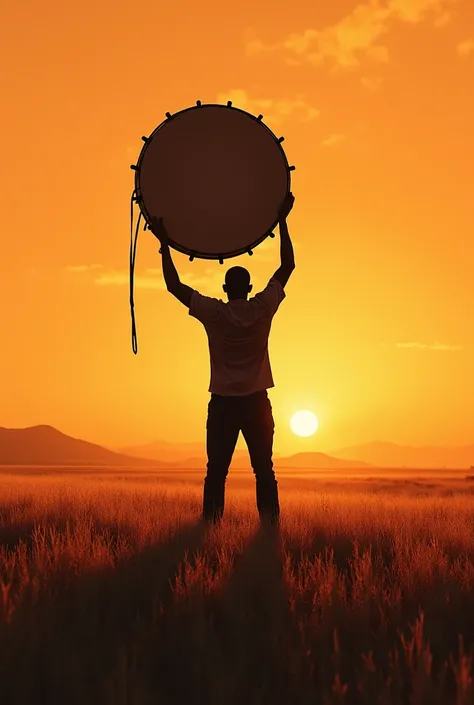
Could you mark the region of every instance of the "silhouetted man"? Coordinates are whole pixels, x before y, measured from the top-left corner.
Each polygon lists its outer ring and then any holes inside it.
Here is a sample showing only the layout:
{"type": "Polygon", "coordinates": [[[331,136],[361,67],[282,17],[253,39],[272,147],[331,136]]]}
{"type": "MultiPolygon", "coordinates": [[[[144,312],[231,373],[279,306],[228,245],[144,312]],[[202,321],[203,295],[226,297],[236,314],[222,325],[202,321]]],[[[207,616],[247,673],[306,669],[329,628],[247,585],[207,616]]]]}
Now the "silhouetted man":
{"type": "Polygon", "coordinates": [[[202,519],[215,522],[222,517],[224,509],[225,482],[240,430],[246,442],[256,480],[257,507],[261,518],[277,523],[280,513],[277,484],[272,461],[274,422],[267,389],[274,386],[268,353],[268,340],[272,319],[285,295],[284,288],[295,267],[294,254],[286,220],[295,200],[291,192],[284,200],[279,213],[281,263],[263,291],[248,300],[252,288],[249,271],[236,265],[227,271],[223,287],[229,302],[205,296],[181,282],[172,260],[166,231],[162,219],[153,218],[153,232],[161,244],[162,264],[167,290],[189,308],[189,314],[203,323],[208,336],[211,364],[210,397],[207,422],[207,473],[204,483],[202,519]]]}

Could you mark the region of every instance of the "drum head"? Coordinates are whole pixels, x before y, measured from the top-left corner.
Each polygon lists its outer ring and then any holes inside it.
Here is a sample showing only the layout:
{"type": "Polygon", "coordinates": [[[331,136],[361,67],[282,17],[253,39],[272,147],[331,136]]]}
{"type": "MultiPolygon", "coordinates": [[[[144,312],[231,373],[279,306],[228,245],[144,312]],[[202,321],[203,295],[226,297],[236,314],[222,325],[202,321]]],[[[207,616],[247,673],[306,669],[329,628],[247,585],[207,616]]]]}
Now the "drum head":
{"type": "Polygon", "coordinates": [[[279,207],[290,188],[290,172],[287,159],[278,139],[261,120],[240,109],[222,105],[198,105],[174,114],[160,124],[146,141],[136,166],[135,187],[136,199],[149,226],[153,216],[162,217],[172,246],[179,251],[196,257],[212,259],[233,257],[244,253],[264,240],[277,223],[279,207]]]}

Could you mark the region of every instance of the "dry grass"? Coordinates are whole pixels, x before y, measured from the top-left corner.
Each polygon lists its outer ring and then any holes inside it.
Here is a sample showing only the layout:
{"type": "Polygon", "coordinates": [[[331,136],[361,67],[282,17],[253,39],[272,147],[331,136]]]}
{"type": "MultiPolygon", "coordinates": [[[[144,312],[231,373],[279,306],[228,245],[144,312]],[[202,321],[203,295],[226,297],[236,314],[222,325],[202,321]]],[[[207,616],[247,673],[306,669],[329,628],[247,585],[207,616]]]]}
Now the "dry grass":
{"type": "Polygon", "coordinates": [[[278,472],[282,513],[281,529],[261,528],[257,520],[253,482],[249,474],[235,472],[229,477],[225,518],[221,526],[205,528],[199,522],[203,474],[75,469],[33,471],[3,468],[0,482],[0,702],[10,705],[100,705],[202,704],[211,705],[322,705],[340,703],[372,705],[471,704],[474,700],[471,663],[474,656],[474,611],[471,606],[474,583],[474,530],[472,486],[461,474],[434,474],[429,478],[383,473],[376,481],[351,472],[337,478],[321,472],[307,480],[307,473],[278,472]]]}

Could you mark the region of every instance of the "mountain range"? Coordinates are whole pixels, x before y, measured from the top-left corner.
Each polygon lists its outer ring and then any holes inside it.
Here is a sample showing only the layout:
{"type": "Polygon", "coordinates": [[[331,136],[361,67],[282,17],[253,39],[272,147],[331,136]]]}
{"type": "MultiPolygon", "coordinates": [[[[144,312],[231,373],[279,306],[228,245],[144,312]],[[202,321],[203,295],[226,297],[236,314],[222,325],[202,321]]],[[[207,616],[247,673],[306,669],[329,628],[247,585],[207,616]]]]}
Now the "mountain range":
{"type": "MultiPolygon", "coordinates": [[[[77,466],[142,466],[170,468],[205,468],[206,462],[203,445],[196,443],[174,444],[159,442],[145,446],[145,452],[160,452],[160,458],[142,457],[132,454],[138,450],[130,447],[127,451],[117,452],[89,442],[71,437],[48,425],[40,425],[32,427],[19,429],[0,428],[0,465],[77,466]]],[[[355,463],[347,459],[336,459],[321,453],[302,453],[286,458],[275,458],[275,467],[312,468],[350,468],[366,466],[364,463],[355,463]]],[[[247,451],[237,450],[231,465],[235,468],[250,468],[247,451]]]]}
{"type": "Polygon", "coordinates": [[[71,437],[48,425],[39,425],[33,427],[18,429],[12,429],[0,427],[0,465],[91,465],[114,466],[161,465],[155,460],[148,460],[129,456],[111,451],[99,445],[71,437]]]}
{"type": "MultiPolygon", "coordinates": [[[[141,466],[170,468],[205,468],[206,457],[204,444],[196,442],[176,443],[161,441],[114,450],[66,435],[48,424],[19,429],[0,428],[0,465],[26,465],[141,466]]],[[[474,444],[460,447],[422,447],[406,446],[385,442],[374,442],[336,450],[328,454],[316,452],[304,452],[285,457],[274,455],[275,468],[330,469],[385,467],[398,467],[432,469],[462,469],[474,466],[474,444]]],[[[247,450],[236,449],[232,463],[233,468],[249,468],[250,464],[247,450]]]]}
{"type": "MultiPolygon", "coordinates": [[[[186,462],[186,467],[193,467],[197,464],[201,464],[206,455],[205,444],[198,442],[190,442],[176,443],[164,441],[153,441],[146,444],[115,449],[120,453],[141,458],[155,459],[161,462],[176,464],[186,462]]],[[[248,467],[248,450],[236,449],[233,456],[232,463],[232,467],[248,467]]]]}
{"type": "MultiPolygon", "coordinates": [[[[145,458],[155,458],[188,468],[205,467],[207,461],[204,444],[196,442],[179,444],[162,441],[154,441],[147,444],[136,446],[131,446],[119,449],[119,453],[145,458]]],[[[363,461],[354,461],[349,458],[336,458],[320,452],[304,452],[285,457],[274,454],[273,459],[275,467],[310,468],[353,468],[366,467],[367,463],[363,461]]],[[[231,468],[251,468],[247,449],[236,449],[232,459],[231,468]]]]}
{"type": "Polygon", "coordinates": [[[374,442],[365,444],[353,446],[330,452],[332,456],[342,459],[362,460],[377,467],[397,467],[433,469],[462,469],[474,466],[474,444],[456,447],[428,446],[417,447],[386,442],[374,442]]]}
{"type": "MultiPolygon", "coordinates": [[[[407,446],[394,443],[378,441],[334,450],[327,453],[300,453],[285,458],[274,453],[274,462],[276,467],[299,467],[348,467],[356,468],[365,466],[434,469],[456,469],[469,468],[474,465],[474,444],[465,446],[453,447],[432,446],[423,447],[407,446]]],[[[138,457],[158,459],[162,461],[177,461],[196,464],[202,464],[205,453],[205,445],[197,442],[180,444],[161,441],[155,441],[146,444],[121,448],[119,452],[138,457]]],[[[234,467],[249,467],[248,451],[237,449],[232,462],[234,467]]]]}

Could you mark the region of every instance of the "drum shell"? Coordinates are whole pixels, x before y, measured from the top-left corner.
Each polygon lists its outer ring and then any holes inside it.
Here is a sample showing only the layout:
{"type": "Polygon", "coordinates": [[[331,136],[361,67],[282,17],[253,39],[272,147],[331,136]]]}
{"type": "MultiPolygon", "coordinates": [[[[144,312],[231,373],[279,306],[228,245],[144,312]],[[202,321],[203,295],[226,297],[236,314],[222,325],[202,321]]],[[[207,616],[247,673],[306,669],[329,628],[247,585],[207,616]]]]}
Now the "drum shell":
{"type": "Polygon", "coordinates": [[[135,168],[135,198],[149,226],[154,215],[162,217],[172,248],[194,257],[209,259],[223,259],[241,255],[260,244],[277,225],[279,206],[290,189],[290,167],[280,142],[274,134],[261,120],[238,108],[211,104],[191,107],[179,112],[163,121],[146,140],[135,168]]]}

